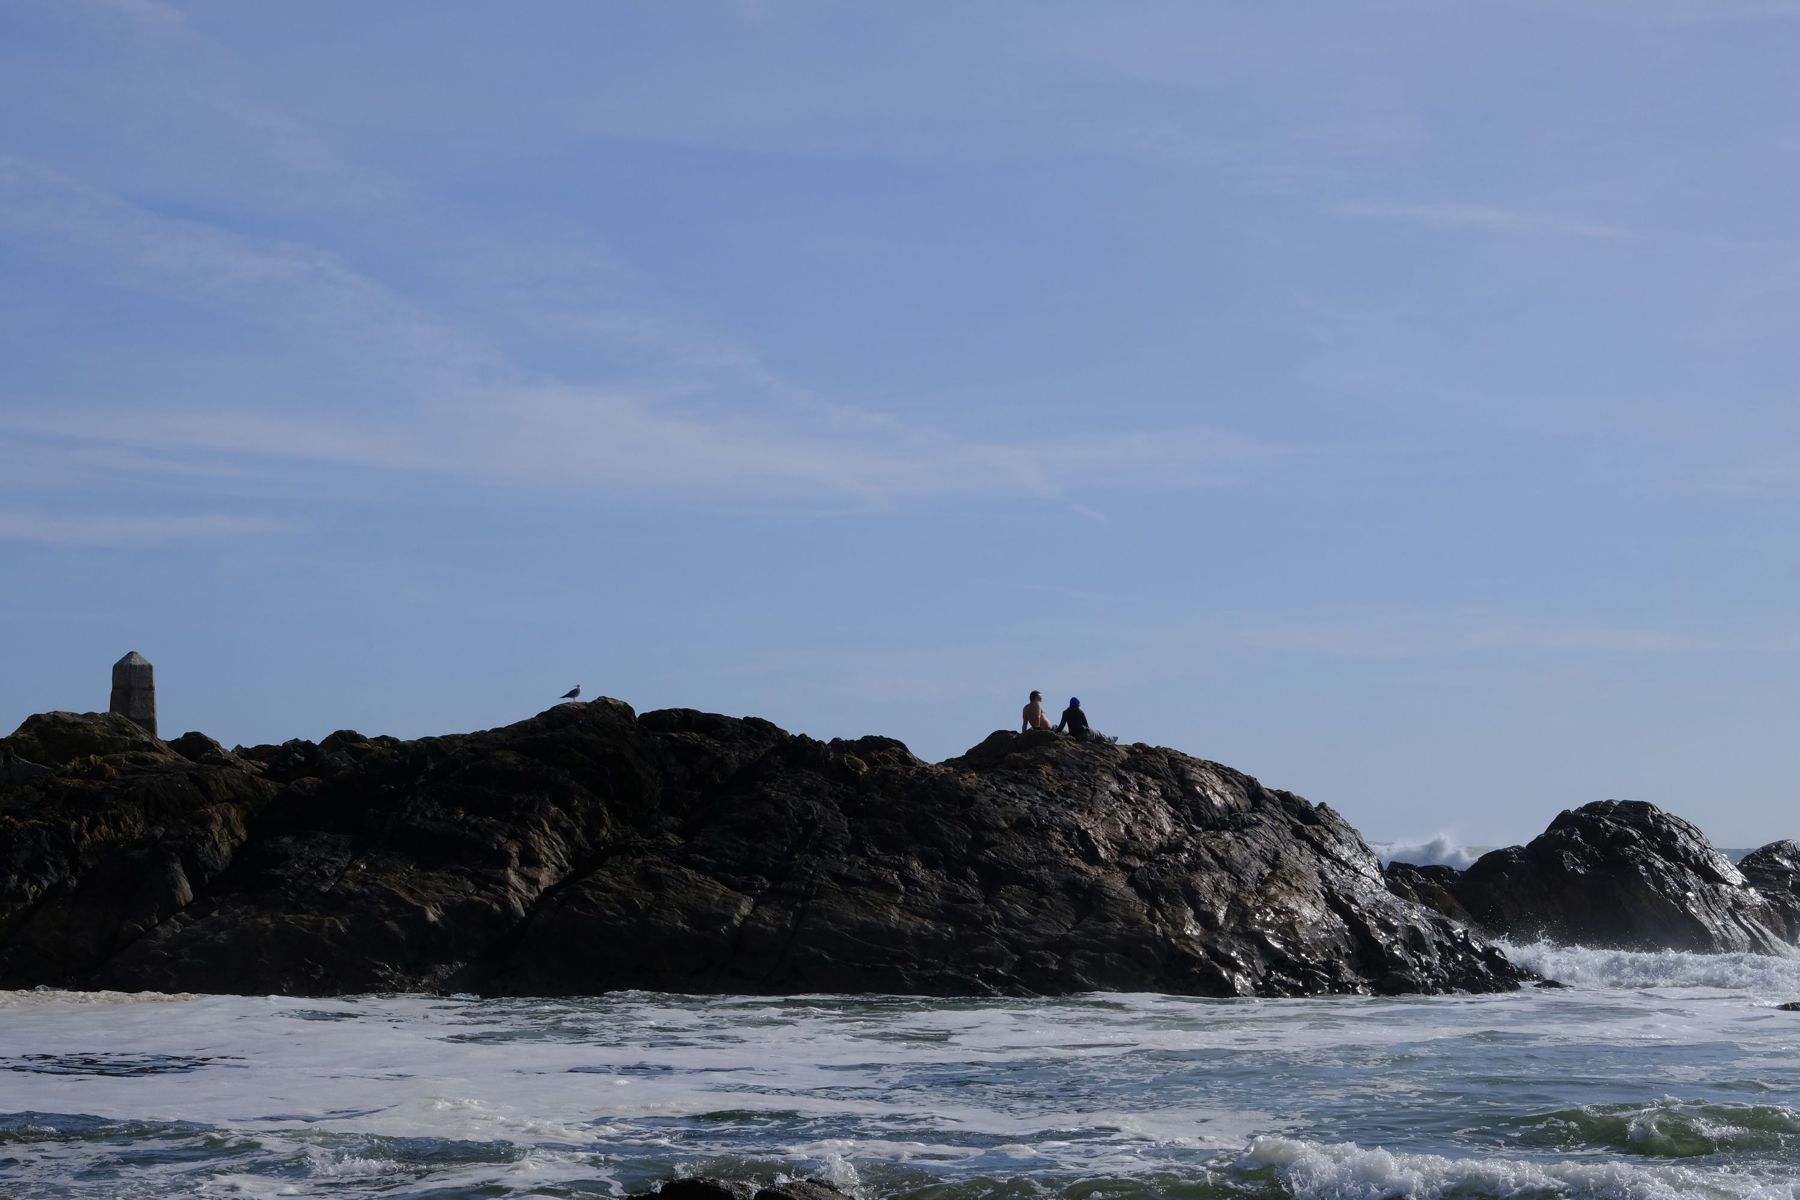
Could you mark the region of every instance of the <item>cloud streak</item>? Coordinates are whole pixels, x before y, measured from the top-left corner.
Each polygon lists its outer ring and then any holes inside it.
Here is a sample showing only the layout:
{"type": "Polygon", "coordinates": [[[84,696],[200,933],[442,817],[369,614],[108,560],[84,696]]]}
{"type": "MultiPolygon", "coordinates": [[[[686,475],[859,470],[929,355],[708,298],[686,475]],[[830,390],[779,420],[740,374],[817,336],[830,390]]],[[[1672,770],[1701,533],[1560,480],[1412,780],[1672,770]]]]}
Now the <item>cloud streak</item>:
{"type": "Polygon", "coordinates": [[[110,11],[126,18],[147,30],[157,32],[169,32],[183,28],[187,21],[180,10],[162,0],[92,0],[98,8],[110,11]]]}
{"type": "Polygon", "coordinates": [[[90,257],[112,280],[141,290],[202,303],[220,304],[281,329],[299,325],[328,334],[339,351],[358,348],[376,353],[365,359],[402,367],[416,380],[429,369],[433,383],[462,377],[497,364],[497,356],[405,301],[334,254],[294,242],[252,237],[200,221],[163,215],[28,160],[0,154],[0,233],[10,229],[43,250],[90,257]]]}
{"type": "Polygon", "coordinates": [[[1251,649],[1302,656],[1371,659],[1450,658],[1473,655],[1555,652],[1635,655],[1684,653],[1717,648],[1713,643],[1663,630],[1528,619],[1477,609],[1378,609],[1292,614],[1273,620],[1250,620],[1237,627],[1232,640],[1251,649]]]}
{"type": "Polygon", "coordinates": [[[488,480],[559,493],[676,495],[700,500],[751,499],[825,502],[877,508],[932,497],[979,496],[1054,498],[1095,483],[1172,488],[1222,486],[1283,460],[1286,454],[1247,439],[1203,432],[1123,433],[1057,441],[977,442],[915,429],[846,426],[753,412],[698,415],[674,400],[601,389],[542,387],[503,391],[438,408],[425,428],[407,420],[298,417],[230,410],[118,414],[98,423],[83,417],[16,418],[6,423],[17,432],[45,440],[45,452],[90,455],[94,445],[157,451],[159,471],[192,454],[196,473],[221,458],[322,464],[488,480]]]}
{"type": "Polygon", "coordinates": [[[215,514],[179,515],[71,515],[15,510],[0,510],[0,541],[68,547],[105,548],[160,545],[173,542],[229,539],[274,532],[284,527],[272,519],[215,514]]]}
{"type": "Polygon", "coordinates": [[[1394,221],[1447,229],[1464,229],[1497,233],[1540,234],[1590,239],[1618,239],[1632,236],[1630,232],[1618,226],[1570,219],[1481,204],[1360,202],[1335,205],[1329,211],[1343,216],[1394,221]]]}
{"type": "MultiPolygon", "coordinates": [[[[44,415],[0,418],[0,428],[41,440],[45,454],[91,455],[97,445],[158,453],[159,470],[218,470],[240,459],[312,463],[492,480],[551,491],[812,502],[880,508],[915,499],[952,496],[1053,497],[1096,484],[1166,487],[1216,486],[1245,478],[1288,456],[1249,438],[1202,430],[1122,431],[1061,438],[981,441],[816,399],[767,368],[752,351],[650,315],[603,313],[573,327],[659,355],[671,378],[632,385],[541,377],[332,255],[297,243],[260,239],[193,220],[168,217],[17,158],[0,158],[0,230],[12,229],[87,258],[133,287],[232,310],[319,346],[379,389],[379,404],[322,404],[306,412],[280,411],[244,400],[91,406],[44,415]]],[[[570,314],[552,314],[549,324],[570,328],[570,314]]]]}

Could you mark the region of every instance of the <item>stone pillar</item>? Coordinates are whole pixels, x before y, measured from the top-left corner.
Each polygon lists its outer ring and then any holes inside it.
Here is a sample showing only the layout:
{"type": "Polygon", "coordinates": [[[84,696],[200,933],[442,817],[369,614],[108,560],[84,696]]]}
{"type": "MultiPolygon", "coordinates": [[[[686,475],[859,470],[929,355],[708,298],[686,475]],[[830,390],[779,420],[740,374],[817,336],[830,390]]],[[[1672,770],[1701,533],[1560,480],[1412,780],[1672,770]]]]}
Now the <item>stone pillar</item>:
{"type": "Polygon", "coordinates": [[[126,716],[148,732],[153,737],[157,735],[157,725],[153,665],[134,650],[121,659],[113,666],[110,711],[126,716]]]}

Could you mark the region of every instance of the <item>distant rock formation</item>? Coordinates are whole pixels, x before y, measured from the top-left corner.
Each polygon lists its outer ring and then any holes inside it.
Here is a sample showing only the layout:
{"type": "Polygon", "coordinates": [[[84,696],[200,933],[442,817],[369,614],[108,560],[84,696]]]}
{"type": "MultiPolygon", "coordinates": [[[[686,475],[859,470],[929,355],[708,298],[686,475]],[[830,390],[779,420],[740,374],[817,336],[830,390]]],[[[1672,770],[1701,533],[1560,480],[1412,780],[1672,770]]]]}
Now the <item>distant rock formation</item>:
{"type": "Polygon", "coordinates": [[[298,994],[463,990],[492,994],[580,994],[630,988],[703,993],[1023,994],[1135,989],[1222,996],[1508,989],[1531,977],[1450,919],[1390,894],[1375,854],[1338,814],[1223,767],[1164,749],[998,732],[961,758],[929,765],[889,738],[820,742],[762,722],[673,709],[636,716],[623,702],[601,699],[481,733],[401,741],[341,731],[323,740],[229,750],[197,733],[164,744],[117,714],[40,714],[0,743],[0,985],[298,994]]]}
{"type": "Polygon", "coordinates": [[[1784,840],[1765,845],[1745,856],[1738,864],[1738,868],[1748,882],[1768,900],[1785,914],[1790,941],[1800,942],[1800,841],[1784,840]]]}
{"type": "Polygon", "coordinates": [[[1764,847],[1736,868],[1695,826],[1648,803],[1612,800],[1593,803],[1561,813],[1541,836],[1527,844],[1489,852],[1462,872],[1446,867],[1417,867],[1396,863],[1388,868],[1389,886],[1401,897],[1424,904],[1494,937],[1637,950],[1785,953],[1800,934],[1800,846],[1790,842],[1764,847]]]}

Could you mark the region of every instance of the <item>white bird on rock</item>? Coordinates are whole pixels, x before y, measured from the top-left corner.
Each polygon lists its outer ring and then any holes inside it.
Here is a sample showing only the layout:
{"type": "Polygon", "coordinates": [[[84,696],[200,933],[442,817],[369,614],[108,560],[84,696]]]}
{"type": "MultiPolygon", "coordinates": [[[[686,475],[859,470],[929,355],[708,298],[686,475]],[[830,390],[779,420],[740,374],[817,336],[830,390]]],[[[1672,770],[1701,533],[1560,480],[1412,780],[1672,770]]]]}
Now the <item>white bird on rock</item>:
{"type": "Polygon", "coordinates": [[[566,700],[578,698],[581,691],[581,687],[578,683],[574,688],[563,694],[562,699],[566,700]]]}

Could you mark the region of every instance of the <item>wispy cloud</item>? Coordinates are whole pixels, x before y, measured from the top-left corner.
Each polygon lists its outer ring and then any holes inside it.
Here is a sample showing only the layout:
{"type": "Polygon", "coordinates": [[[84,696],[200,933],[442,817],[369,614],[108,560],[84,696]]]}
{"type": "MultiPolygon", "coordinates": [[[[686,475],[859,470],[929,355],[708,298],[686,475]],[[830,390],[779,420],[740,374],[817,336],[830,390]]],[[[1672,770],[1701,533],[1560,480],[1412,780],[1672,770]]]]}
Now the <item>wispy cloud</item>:
{"type": "Polygon", "coordinates": [[[184,14],[173,5],[162,0],[89,0],[98,8],[118,14],[146,29],[158,32],[167,32],[182,28],[187,24],[184,14]]]}
{"type": "Polygon", "coordinates": [[[1633,655],[1683,653],[1713,648],[1711,642],[1659,629],[1530,618],[1476,608],[1424,609],[1370,608],[1294,614],[1245,621],[1234,629],[1231,640],[1253,649],[1296,655],[1372,659],[1443,658],[1497,653],[1586,652],[1633,655]]]}
{"type": "Polygon", "coordinates": [[[381,403],[282,412],[250,401],[110,404],[0,420],[0,428],[45,440],[44,452],[82,453],[97,445],[158,452],[159,470],[179,469],[181,455],[201,456],[208,470],[239,457],[486,478],[551,490],[790,500],[881,506],[919,497],[983,495],[1052,497],[1097,483],[1165,487],[1212,486],[1237,480],[1283,459],[1283,452],[1248,438],[1205,430],[1121,431],[1068,437],[983,442],[820,399],[775,374],[748,348],[652,315],[610,311],[573,322],[584,334],[652,348],[670,379],[630,385],[542,378],[341,259],[301,244],[260,239],[193,220],[162,215],[29,162],[0,156],[0,226],[81,254],[129,285],[230,309],[311,341],[382,389],[381,403]]]}
{"type": "Polygon", "coordinates": [[[1664,25],[1737,23],[1770,20],[1791,20],[1800,16],[1800,0],[1578,0],[1512,0],[1518,7],[1539,9],[1563,16],[1574,14],[1611,19],[1634,24],[1664,25]]]}
{"type": "Polygon", "coordinates": [[[1577,220],[1481,204],[1356,202],[1333,205],[1329,211],[1345,216],[1415,223],[1434,227],[1467,229],[1501,233],[1538,234],[1597,239],[1613,239],[1633,236],[1628,230],[1614,225],[1577,220]]]}
{"type": "Polygon", "coordinates": [[[149,291],[206,302],[231,304],[233,312],[283,327],[299,323],[330,334],[333,346],[376,349],[380,353],[363,361],[397,364],[415,376],[429,368],[440,384],[448,372],[462,378],[496,362],[494,356],[349,265],[340,256],[302,244],[248,236],[210,223],[160,214],[54,170],[14,156],[0,155],[0,231],[23,235],[39,246],[91,256],[118,281],[149,291]]]}
{"type": "Polygon", "coordinates": [[[104,444],[93,440],[93,429],[85,429],[77,439],[33,436],[19,418],[0,418],[0,492],[80,484],[84,486],[115,479],[226,482],[246,480],[248,473],[241,464],[205,460],[191,455],[162,455],[127,444],[104,444]]]}
{"type": "Polygon", "coordinates": [[[759,410],[695,413],[674,399],[575,387],[526,387],[436,406],[424,428],[414,421],[291,416],[230,410],[117,414],[98,424],[83,417],[14,418],[4,425],[79,450],[95,444],[155,450],[165,459],[185,453],[482,478],[562,493],[678,495],[701,500],[732,499],[812,500],[880,507],[920,498],[973,495],[1055,497],[1098,483],[1201,488],[1229,483],[1283,459],[1282,452],[1247,439],[1202,432],[1128,433],[1073,439],[988,444],[917,429],[824,427],[759,410]]]}
{"type": "Polygon", "coordinates": [[[348,160],[291,111],[263,101],[254,83],[256,76],[233,50],[189,21],[183,9],[168,0],[74,0],[105,16],[110,24],[132,29],[152,56],[168,65],[168,90],[154,98],[159,105],[175,102],[181,114],[174,120],[198,123],[214,135],[224,135],[239,147],[232,157],[232,185],[243,186],[259,175],[268,197],[285,206],[336,206],[393,198],[399,190],[391,177],[378,168],[348,160]]]}
{"type": "Polygon", "coordinates": [[[284,526],[272,519],[215,514],[183,515],[72,515],[0,509],[0,542],[19,542],[72,547],[120,547],[156,545],[180,541],[228,539],[273,532],[284,526]]]}

